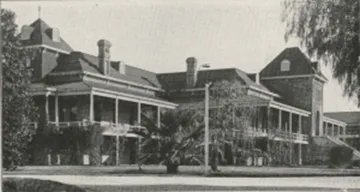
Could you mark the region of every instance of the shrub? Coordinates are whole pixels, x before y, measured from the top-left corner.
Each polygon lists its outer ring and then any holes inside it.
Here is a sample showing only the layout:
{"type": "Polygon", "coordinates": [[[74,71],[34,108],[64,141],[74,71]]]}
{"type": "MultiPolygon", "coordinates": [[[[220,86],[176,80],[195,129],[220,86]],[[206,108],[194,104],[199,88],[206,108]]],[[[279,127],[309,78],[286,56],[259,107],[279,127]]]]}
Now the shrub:
{"type": "Polygon", "coordinates": [[[329,167],[333,168],[338,167],[343,168],[347,168],[352,167],[351,165],[353,153],[353,150],[345,146],[335,146],[330,149],[329,156],[329,167]]]}
{"type": "Polygon", "coordinates": [[[46,180],[32,179],[23,179],[7,178],[3,180],[3,190],[7,192],[21,192],[25,191],[29,192],[48,191],[58,191],[77,192],[85,192],[87,191],[76,186],[69,185],[53,181],[46,180]]]}

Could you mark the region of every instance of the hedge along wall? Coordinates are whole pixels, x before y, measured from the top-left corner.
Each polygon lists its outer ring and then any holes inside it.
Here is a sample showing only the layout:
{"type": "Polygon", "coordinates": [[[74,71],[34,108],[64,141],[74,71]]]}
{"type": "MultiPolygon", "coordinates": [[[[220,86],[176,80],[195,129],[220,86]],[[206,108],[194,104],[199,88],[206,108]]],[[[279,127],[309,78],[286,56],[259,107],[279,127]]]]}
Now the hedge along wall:
{"type": "Polygon", "coordinates": [[[61,154],[60,155],[61,163],[63,165],[83,165],[83,155],[88,154],[90,158],[90,165],[101,165],[101,161],[102,147],[104,143],[104,136],[102,135],[103,129],[98,125],[90,125],[86,127],[76,127],[62,128],[59,130],[51,126],[47,126],[38,131],[31,145],[31,153],[32,157],[29,164],[38,165],[48,165],[48,154],[52,155],[51,156],[51,164],[56,166],[57,162],[57,155],[61,154]]]}
{"type": "Polygon", "coordinates": [[[338,167],[342,168],[351,167],[352,160],[353,154],[353,150],[345,146],[335,146],[330,149],[329,156],[329,166],[332,167],[338,167]]]}

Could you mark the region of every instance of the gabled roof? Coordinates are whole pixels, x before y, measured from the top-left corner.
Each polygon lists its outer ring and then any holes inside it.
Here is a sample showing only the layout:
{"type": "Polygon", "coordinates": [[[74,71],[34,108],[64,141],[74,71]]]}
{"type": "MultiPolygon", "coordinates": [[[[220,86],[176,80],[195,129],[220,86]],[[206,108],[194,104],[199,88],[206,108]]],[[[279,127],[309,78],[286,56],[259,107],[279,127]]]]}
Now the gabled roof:
{"type": "MultiPolygon", "coordinates": [[[[224,69],[215,69],[198,71],[196,84],[193,88],[203,88],[207,82],[214,82],[224,80],[230,81],[235,79],[239,80],[248,86],[252,86],[263,90],[268,91],[265,87],[260,84],[255,83],[248,75],[248,74],[241,70],[236,68],[226,68],[224,69]]],[[[186,89],[186,72],[178,72],[174,73],[162,73],[157,75],[158,78],[161,84],[163,89],[168,90],[181,90],[186,89]]]]}
{"type": "Polygon", "coordinates": [[[29,33],[30,39],[28,40],[22,40],[21,43],[26,46],[29,45],[46,45],[55,48],[65,51],[70,52],[73,50],[60,36],[60,42],[56,42],[51,40],[50,31],[51,27],[45,23],[42,19],[40,19],[40,18],[35,21],[29,26],[31,30],[22,31],[25,33],[29,33]]]}
{"type": "Polygon", "coordinates": [[[325,76],[321,73],[320,69],[316,67],[317,63],[318,62],[311,62],[311,60],[297,47],[291,47],[285,49],[278,55],[267,65],[261,70],[260,74],[262,78],[265,77],[284,76],[297,75],[301,75],[316,74],[327,80],[325,76]],[[281,62],[286,59],[290,61],[290,70],[288,71],[281,71],[280,68],[281,62]]]}
{"type": "Polygon", "coordinates": [[[360,111],[349,111],[347,112],[330,112],[324,113],[324,116],[332,118],[337,120],[342,121],[346,123],[351,125],[352,124],[356,124],[360,125],[360,111]]]}
{"type": "MultiPolygon", "coordinates": [[[[78,52],[71,52],[70,55],[61,55],[58,60],[58,64],[59,63],[51,73],[58,73],[81,72],[88,72],[101,75],[102,74],[99,69],[99,61],[98,57],[86,53],[78,52]]],[[[109,73],[109,76],[114,78],[152,87],[159,88],[161,87],[159,82],[158,82],[156,74],[145,70],[124,64],[125,66],[125,74],[122,74],[111,65],[109,73]]],[[[112,61],[111,60],[112,64],[118,63],[120,62],[112,61]]]]}

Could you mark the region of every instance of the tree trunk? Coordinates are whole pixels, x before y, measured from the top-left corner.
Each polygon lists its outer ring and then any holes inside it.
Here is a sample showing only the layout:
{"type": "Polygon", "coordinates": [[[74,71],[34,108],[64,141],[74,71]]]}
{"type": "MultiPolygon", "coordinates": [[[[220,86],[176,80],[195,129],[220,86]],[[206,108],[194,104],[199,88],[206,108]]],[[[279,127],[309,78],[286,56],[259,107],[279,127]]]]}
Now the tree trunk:
{"type": "Polygon", "coordinates": [[[175,163],[170,163],[166,165],[166,170],[168,174],[176,174],[178,173],[178,169],[179,165],[175,163]]]}
{"type": "Polygon", "coordinates": [[[214,171],[218,171],[219,158],[218,151],[217,141],[216,138],[213,137],[212,140],[211,161],[211,170],[214,171]]]}

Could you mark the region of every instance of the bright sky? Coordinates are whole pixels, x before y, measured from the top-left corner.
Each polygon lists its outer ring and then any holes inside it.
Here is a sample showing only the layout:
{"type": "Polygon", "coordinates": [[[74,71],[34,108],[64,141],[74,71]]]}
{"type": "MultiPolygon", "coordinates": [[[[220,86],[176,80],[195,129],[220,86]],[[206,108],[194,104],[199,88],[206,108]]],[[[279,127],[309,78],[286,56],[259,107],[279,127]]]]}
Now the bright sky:
{"type": "MultiPolygon", "coordinates": [[[[220,68],[235,67],[250,73],[258,72],[284,49],[291,46],[297,46],[296,40],[286,44],[283,37],[284,27],[280,20],[281,12],[280,0],[181,0],[131,0],[103,1],[30,1],[8,1],[2,2],[2,7],[12,9],[17,15],[17,22],[19,26],[30,24],[38,18],[38,6],[41,6],[41,18],[49,25],[60,29],[61,36],[73,49],[97,55],[97,40],[104,38],[112,42],[111,54],[112,60],[122,60],[128,64],[146,69],[155,72],[185,71],[185,59],[190,56],[195,56],[199,63],[209,63],[212,68],[220,68]]],[[[336,80],[332,80],[329,68],[323,67],[323,72],[329,80],[324,89],[324,111],[336,111],[359,110],[354,102],[342,97],[342,91],[336,80]]]]}

